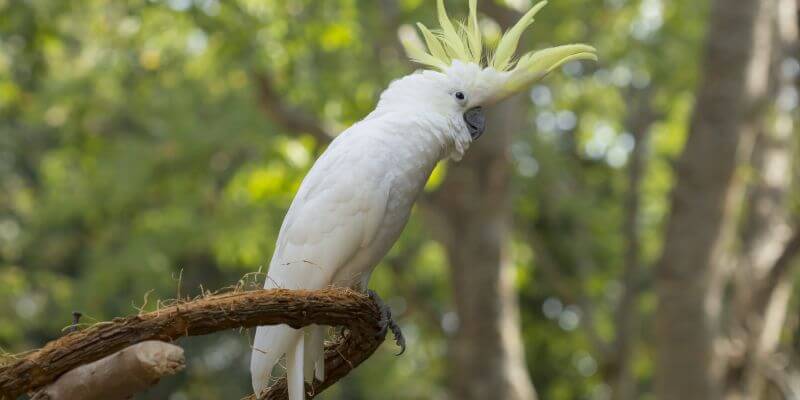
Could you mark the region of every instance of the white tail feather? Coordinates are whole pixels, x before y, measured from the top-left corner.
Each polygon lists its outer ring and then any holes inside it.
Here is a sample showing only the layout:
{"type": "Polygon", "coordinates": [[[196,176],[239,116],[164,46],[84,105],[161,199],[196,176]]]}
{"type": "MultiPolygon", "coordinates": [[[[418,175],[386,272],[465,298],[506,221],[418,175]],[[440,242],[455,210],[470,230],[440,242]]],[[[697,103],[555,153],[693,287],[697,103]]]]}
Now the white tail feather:
{"type": "Polygon", "coordinates": [[[253,344],[254,349],[251,358],[251,376],[254,393],[260,394],[267,388],[272,371],[274,367],[280,360],[283,355],[293,351],[298,340],[302,332],[285,325],[279,325],[275,326],[263,326],[257,328],[253,344]]]}
{"type": "Polygon", "coordinates": [[[305,364],[305,379],[310,382],[315,378],[320,381],[324,381],[324,346],[325,330],[324,326],[312,325],[306,328],[307,333],[305,337],[305,364]]]}
{"type": "Polygon", "coordinates": [[[267,388],[273,368],[285,353],[286,357],[286,370],[290,393],[290,400],[303,400],[304,392],[303,380],[310,381],[314,378],[320,381],[324,380],[324,348],[325,326],[312,325],[300,330],[293,329],[286,325],[258,327],[256,333],[254,341],[254,349],[251,360],[251,374],[254,393],[261,393],[267,388]],[[293,392],[296,397],[292,397],[293,392]]]}
{"type": "Polygon", "coordinates": [[[293,350],[287,352],[287,364],[286,368],[287,376],[288,400],[305,400],[305,395],[303,374],[304,368],[304,347],[305,341],[302,336],[298,336],[293,350]]]}
{"type": "Polygon", "coordinates": [[[312,357],[311,350],[313,346],[311,342],[311,336],[314,331],[314,325],[313,325],[303,328],[304,335],[303,336],[304,340],[303,369],[303,375],[306,382],[312,382],[314,373],[315,361],[312,357]]]}

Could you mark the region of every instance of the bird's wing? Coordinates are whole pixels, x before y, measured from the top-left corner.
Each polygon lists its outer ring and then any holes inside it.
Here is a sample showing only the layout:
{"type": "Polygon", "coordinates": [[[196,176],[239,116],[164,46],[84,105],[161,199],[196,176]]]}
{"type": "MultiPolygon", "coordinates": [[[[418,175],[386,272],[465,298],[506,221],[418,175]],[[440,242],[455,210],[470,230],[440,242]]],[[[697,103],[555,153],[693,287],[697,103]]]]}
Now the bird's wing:
{"type": "Polygon", "coordinates": [[[370,153],[368,140],[351,139],[341,143],[334,143],[317,162],[304,180],[289,210],[282,226],[268,276],[267,285],[271,287],[317,289],[328,286],[337,270],[347,263],[360,248],[368,246],[374,238],[383,220],[388,200],[391,178],[386,164],[370,153]]]}
{"type": "MultiPolygon", "coordinates": [[[[336,141],[315,164],[304,180],[284,220],[265,284],[265,288],[320,289],[331,285],[334,275],[364,247],[370,244],[380,227],[385,214],[391,185],[391,175],[384,172],[388,164],[375,158],[368,144],[360,140],[345,137],[336,141]]],[[[318,378],[324,376],[323,335],[313,331],[319,327],[310,327],[312,335],[308,335],[284,325],[258,328],[254,340],[254,349],[251,360],[251,371],[254,390],[257,394],[266,387],[271,370],[283,354],[287,354],[287,376],[290,398],[303,399],[303,373],[310,374],[312,364],[318,378]],[[305,342],[310,342],[307,350],[305,342]]]]}

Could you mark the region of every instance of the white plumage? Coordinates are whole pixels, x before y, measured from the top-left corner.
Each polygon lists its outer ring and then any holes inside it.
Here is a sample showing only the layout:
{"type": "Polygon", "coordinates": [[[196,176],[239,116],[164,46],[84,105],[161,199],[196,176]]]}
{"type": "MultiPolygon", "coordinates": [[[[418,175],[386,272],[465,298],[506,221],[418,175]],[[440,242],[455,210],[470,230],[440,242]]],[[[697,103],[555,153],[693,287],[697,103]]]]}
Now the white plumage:
{"type": "MultiPolygon", "coordinates": [[[[563,46],[525,55],[513,69],[511,60],[522,30],[530,24],[541,5],[535,7],[500,41],[501,47],[492,60],[482,58],[482,45],[477,23],[475,0],[470,0],[470,17],[462,35],[455,31],[440,0],[438,6],[443,30],[432,32],[422,27],[430,54],[422,48],[421,42],[405,37],[403,42],[412,58],[441,71],[426,70],[395,81],[382,94],[376,109],[368,116],[339,135],[316,162],[303,181],[283,221],[264,288],[317,289],[333,286],[365,290],[373,269],[397,239],[408,219],[412,207],[437,162],[448,157],[459,161],[472,142],[483,132],[484,122],[480,106],[489,105],[525,88],[567,60],[594,58],[594,49],[584,45],[563,46]]],[[[261,393],[266,387],[274,367],[285,354],[289,400],[305,400],[303,380],[324,379],[323,327],[311,326],[298,330],[282,325],[257,328],[251,362],[252,383],[255,393],[261,393]]]]}

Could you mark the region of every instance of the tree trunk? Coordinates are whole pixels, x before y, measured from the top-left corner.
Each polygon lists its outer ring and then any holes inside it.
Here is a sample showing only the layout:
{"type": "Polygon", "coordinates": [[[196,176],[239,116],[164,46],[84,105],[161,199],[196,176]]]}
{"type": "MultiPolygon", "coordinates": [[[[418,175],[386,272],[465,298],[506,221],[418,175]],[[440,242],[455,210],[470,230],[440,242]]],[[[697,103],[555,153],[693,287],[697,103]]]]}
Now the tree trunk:
{"type": "MultiPolygon", "coordinates": [[[[773,283],[768,282],[783,257],[790,251],[794,240],[790,224],[789,199],[792,180],[792,160],[795,136],[789,112],[778,108],[775,120],[765,126],[755,145],[753,159],[755,180],[748,194],[739,265],[734,274],[731,336],[733,341],[741,345],[725,367],[725,398],[729,400],[758,399],[764,395],[766,387],[765,372],[777,351],[787,314],[793,281],[792,276],[786,273],[773,283]]],[[[797,4],[795,0],[776,0],[774,44],[776,48],[770,80],[770,98],[776,98],[780,88],[794,86],[793,77],[781,77],[780,66],[785,57],[793,55],[797,48],[798,33],[797,18],[797,4]]]]}
{"type": "Polygon", "coordinates": [[[521,98],[517,97],[497,106],[488,116],[487,133],[475,143],[461,163],[452,165],[430,211],[437,221],[434,228],[445,247],[450,265],[455,304],[459,325],[449,350],[450,357],[449,376],[452,398],[463,400],[483,400],[491,398],[514,400],[530,400],[536,397],[526,366],[520,328],[518,304],[508,252],[511,232],[511,202],[510,181],[512,173],[509,148],[513,135],[522,130],[524,110],[521,98]]]}
{"type": "Polygon", "coordinates": [[[733,277],[733,290],[731,340],[742,348],[735,348],[726,366],[725,376],[725,398],[731,400],[758,399],[764,388],[763,366],[777,348],[785,319],[791,291],[790,275],[786,275],[765,300],[759,299],[759,292],[790,239],[791,231],[786,205],[790,180],[790,136],[762,136],[756,145],[754,153],[759,182],[754,185],[748,197],[749,212],[744,226],[743,253],[733,277]]]}
{"type": "Polygon", "coordinates": [[[732,206],[740,186],[735,178],[735,172],[741,152],[746,150],[761,119],[761,104],[767,89],[771,49],[771,0],[713,0],[710,27],[706,42],[702,74],[687,142],[676,172],[677,183],[672,196],[672,209],[666,232],[663,253],[658,265],[656,284],[659,304],[656,316],[656,392],[659,398],[666,400],[714,400],[720,397],[720,371],[714,348],[724,276],[720,266],[733,225],[732,206]]]}

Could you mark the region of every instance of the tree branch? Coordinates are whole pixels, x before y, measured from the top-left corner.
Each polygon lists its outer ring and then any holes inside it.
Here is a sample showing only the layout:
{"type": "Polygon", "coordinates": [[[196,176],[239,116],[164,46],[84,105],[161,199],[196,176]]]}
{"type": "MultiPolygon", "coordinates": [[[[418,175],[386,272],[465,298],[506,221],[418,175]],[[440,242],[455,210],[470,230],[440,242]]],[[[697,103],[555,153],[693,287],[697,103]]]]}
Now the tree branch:
{"type": "Polygon", "coordinates": [[[81,366],[68,372],[33,396],[31,400],[116,400],[129,399],[135,394],[145,390],[154,385],[163,377],[175,374],[186,367],[183,349],[174,345],[158,341],[145,341],[131,346],[95,362],[81,366]]]}
{"type": "Polygon", "coordinates": [[[755,304],[759,307],[757,310],[763,310],[773,292],[782,280],[791,270],[794,261],[800,251],[800,228],[795,228],[794,232],[784,248],[783,251],[773,265],[763,283],[760,287],[755,296],[755,304]]]}
{"type": "Polygon", "coordinates": [[[272,81],[269,76],[263,73],[255,73],[253,75],[257,85],[258,98],[263,112],[275,123],[281,126],[288,131],[295,133],[307,133],[311,135],[321,144],[326,144],[330,142],[334,135],[325,128],[321,122],[316,119],[313,115],[300,109],[289,105],[282,101],[281,96],[277,92],[272,81]]]}
{"type": "MultiPolygon", "coordinates": [[[[149,340],[171,341],[184,336],[204,335],[224,330],[268,325],[285,324],[297,329],[312,324],[347,327],[343,336],[326,348],[326,378],[324,382],[315,382],[310,388],[312,397],[343,377],[372,354],[386,337],[380,326],[381,314],[378,307],[367,295],[347,289],[327,289],[318,291],[271,289],[222,294],[184,302],[152,312],[100,323],[81,331],[71,333],[49,343],[39,350],[0,367],[0,400],[12,400],[24,393],[36,390],[52,382],[63,374],[77,367],[100,359],[133,344],[149,340]]],[[[269,399],[286,399],[285,386],[278,384],[265,396],[269,399]]]]}

